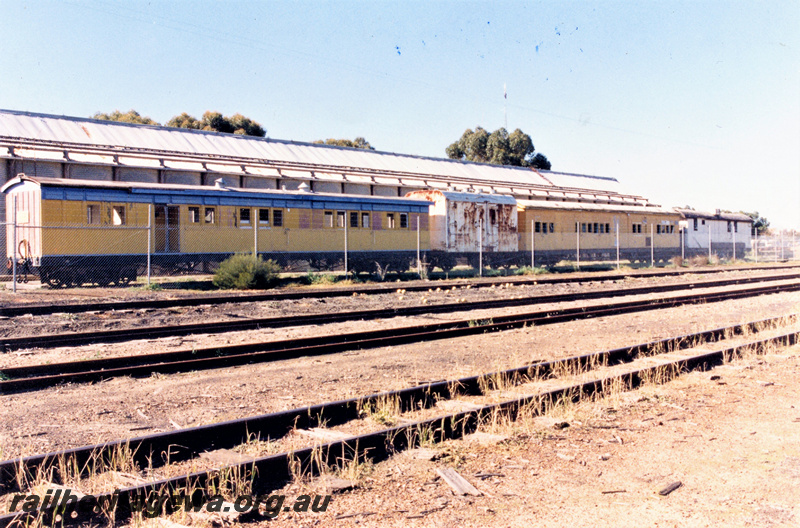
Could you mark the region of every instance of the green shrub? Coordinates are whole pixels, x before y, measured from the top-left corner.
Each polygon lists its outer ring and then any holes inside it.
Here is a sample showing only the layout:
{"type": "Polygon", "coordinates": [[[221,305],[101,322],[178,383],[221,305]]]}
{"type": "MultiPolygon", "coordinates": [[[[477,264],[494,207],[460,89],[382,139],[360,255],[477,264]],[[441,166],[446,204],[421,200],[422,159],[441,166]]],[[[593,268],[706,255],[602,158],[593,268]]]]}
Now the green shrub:
{"type": "Polygon", "coordinates": [[[316,273],[310,270],[305,277],[305,282],[310,285],[320,285],[318,286],[335,284],[337,280],[336,276],[330,274],[326,274],[316,273]]]}
{"type": "Polygon", "coordinates": [[[522,266],[515,271],[515,275],[535,275],[544,274],[548,273],[547,269],[543,267],[537,267],[533,268],[529,266],[522,266]]]}
{"type": "Polygon", "coordinates": [[[223,289],[263,289],[272,287],[275,283],[281,270],[280,266],[272,259],[265,261],[260,257],[254,258],[252,254],[235,254],[221,263],[213,279],[213,284],[217,287],[223,289]]]}

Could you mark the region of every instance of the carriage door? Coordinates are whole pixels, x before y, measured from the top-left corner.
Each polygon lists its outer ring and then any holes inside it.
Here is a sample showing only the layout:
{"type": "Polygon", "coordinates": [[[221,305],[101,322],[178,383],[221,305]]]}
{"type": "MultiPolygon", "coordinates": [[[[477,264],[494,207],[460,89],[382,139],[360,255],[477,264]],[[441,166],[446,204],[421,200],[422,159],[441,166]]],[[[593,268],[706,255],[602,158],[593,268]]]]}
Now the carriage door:
{"type": "Polygon", "coordinates": [[[180,244],[179,206],[169,206],[155,205],[155,252],[160,253],[175,253],[179,252],[180,244]]]}

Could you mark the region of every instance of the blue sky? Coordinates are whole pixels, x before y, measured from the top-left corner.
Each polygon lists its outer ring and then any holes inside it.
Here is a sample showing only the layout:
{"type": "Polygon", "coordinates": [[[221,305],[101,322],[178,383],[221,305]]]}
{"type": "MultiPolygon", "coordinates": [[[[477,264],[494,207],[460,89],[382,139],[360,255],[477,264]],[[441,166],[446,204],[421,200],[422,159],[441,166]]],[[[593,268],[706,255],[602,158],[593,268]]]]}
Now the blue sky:
{"type": "Polygon", "coordinates": [[[198,116],[210,108],[227,114],[239,112],[263,124],[270,137],[303,141],[363,136],[380,150],[439,157],[468,128],[520,128],[532,136],[535,146],[551,160],[554,170],[616,177],[628,189],[661,204],[762,212],[776,225],[800,228],[800,1],[511,2],[361,2],[61,1],[0,0],[0,108],[88,117],[98,111],[135,109],[162,123],[182,111],[198,116]]]}

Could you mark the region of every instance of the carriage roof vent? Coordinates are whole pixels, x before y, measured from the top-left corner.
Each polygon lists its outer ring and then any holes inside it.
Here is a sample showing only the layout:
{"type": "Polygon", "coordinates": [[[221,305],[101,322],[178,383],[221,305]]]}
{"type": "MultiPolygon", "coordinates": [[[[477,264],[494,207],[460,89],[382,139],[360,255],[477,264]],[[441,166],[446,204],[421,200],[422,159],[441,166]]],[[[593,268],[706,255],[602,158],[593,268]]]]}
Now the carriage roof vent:
{"type": "Polygon", "coordinates": [[[214,187],[218,189],[222,189],[226,187],[226,183],[224,178],[219,178],[214,181],[214,187]]]}
{"type": "Polygon", "coordinates": [[[298,187],[298,191],[303,192],[310,192],[311,190],[309,185],[305,182],[301,182],[299,186],[298,187]]]}

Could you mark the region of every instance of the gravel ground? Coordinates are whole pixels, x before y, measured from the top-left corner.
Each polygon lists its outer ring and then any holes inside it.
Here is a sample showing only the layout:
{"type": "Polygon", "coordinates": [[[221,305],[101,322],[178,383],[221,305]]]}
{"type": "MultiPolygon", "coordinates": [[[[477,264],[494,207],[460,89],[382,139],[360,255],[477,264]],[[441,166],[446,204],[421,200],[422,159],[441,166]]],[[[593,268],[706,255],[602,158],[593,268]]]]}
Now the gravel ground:
{"type": "MultiPolygon", "coordinates": [[[[405,306],[418,306],[532,296],[547,294],[613,290],[620,287],[631,288],[659,284],[687,283],[673,278],[628,279],[619,284],[599,285],[595,283],[551,286],[520,286],[479,289],[465,288],[413,293],[401,289],[392,294],[376,296],[294,300],[238,305],[205,306],[164,310],[139,310],[136,319],[131,319],[129,314],[108,313],[84,314],[78,323],[73,322],[77,316],[72,314],[56,314],[48,316],[15,318],[4,325],[8,333],[35,335],[77,330],[74,325],[81,325],[80,331],[103,330],[123,327],[115,317],[124,317],[128,327],[138,325],[161,326],[176,323],[200,323],[211,320],[230,320],[299,314],[319,314],[323,309],[326,313],[405,306]]],[[[596,299],[576,302],[540,304],[499,309],[462,311],[375,320],[230,332],[219,334],[198,334],[173,338],[136,340],[128,342],[45,349],[20,350],[0,356],[0,369],[34,364],[53,363],[129,355],[135,355],[298,338],[460,320],[484,320],[504,315],[595,305],[604,301],[596,299]]],[[[658,299],[684,295],[684,292],[628,296],[609,300],[610,304],[643,299],[658,299]]],[[[692,292],[713,291],[696,287],[692,292]]],[[[749,288],[756,284],[733,287],[749,288]]]]}
{"type": "MultiPolygon", "coordinates": [[[[592,403],[583,404],[540,418],[498,426],[464,439],[435,446],[437,460],[421,460],[404,453],[378,465],[360,468],[355,489],[333,495],[326,513],[279,512],[277,518],[260,526],[415,527],[615,527],[703,527],[736,526],[759,528],[795,527],[800,525],[800,384],[800,345],[762,356],[746,358],[705,372],[690,373],[662,386],[649,386],[592,403]],[[457,496],[437,474],[437,468],[453,468],[480,491],[481,496],[457,496]],[[677,489],[665,495],[659,493],[678,483],[677,489]],[[553,425],[566,422],[570,427],[556,429],[553,425]]],[[[326,493],[320,481],[293,484],[280,491],[290,506],[301,493],[326,493]]]]}
{"type": "MultiPolygon", "coordinates": [[[[607,349],[700,330],[791,313],[800,312],[800,293],[785,293],[749,299],[675,308],[523,329],[422,344],[386,347],[327,356],[165,376],[157,375],[142,379],[120,378],[93,385],[68,385],[31,393],[0,396],[0,458],[7,458],[172,429],[174,425],[193,426],[414,385],[424,381],[452,378],[520,365],[527,362],[607,349]]],[[[114,345],[127,352],[130,344],[114,345]]]]}

